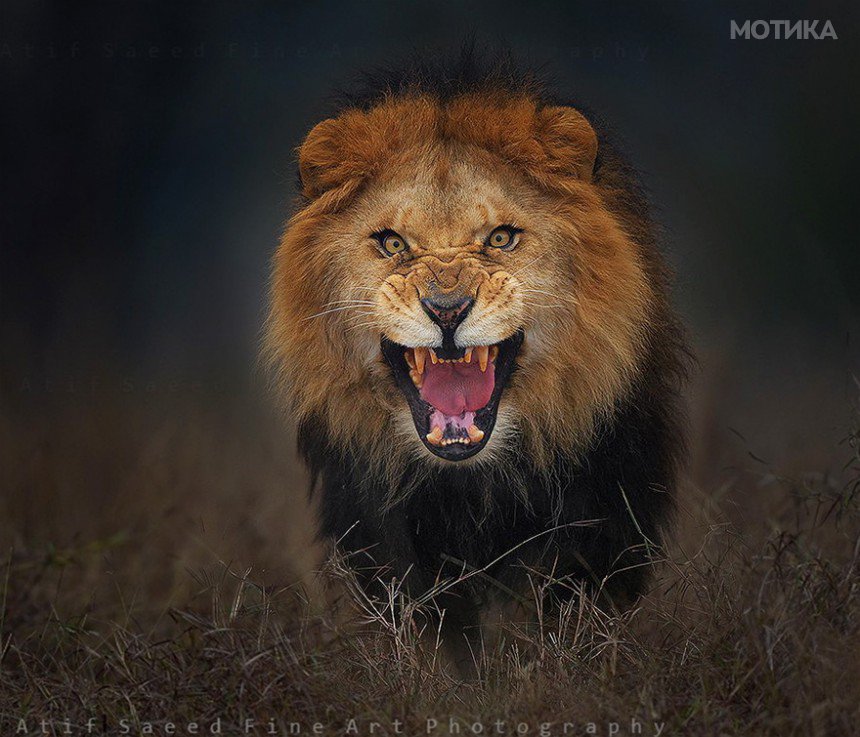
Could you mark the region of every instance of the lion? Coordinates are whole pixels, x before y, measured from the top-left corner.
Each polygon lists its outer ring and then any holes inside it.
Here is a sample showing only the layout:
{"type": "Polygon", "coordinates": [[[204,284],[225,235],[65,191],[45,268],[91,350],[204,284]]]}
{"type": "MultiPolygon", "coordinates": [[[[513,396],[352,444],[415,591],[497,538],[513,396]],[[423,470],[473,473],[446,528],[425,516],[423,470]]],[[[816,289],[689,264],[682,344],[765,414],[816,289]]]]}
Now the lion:
{"type": "Polygon", "coordinates": [[[319,534],[352,555],[367,590],[395,578],[416,596],[436,591],[443,636],[461,654],[479,643],[482,619],[498,603],[527,588],[529,578],[547,571],[546,595],[561,600],[588,589],[623,607],[644,590],[652,559],[671,518],[673,490],[684,446],[680,397],[686,351],[679,320],[669,304],[670,275],[658,248],[657,233],[633,171],[596,124],[577,108],[554,100],[532,76],[512,73],[506,66],[481,73],[472,60],[453,69],[413,66],[404,71],[380,74],[308,133],[298,152],[301,199],[287,225],[273,261],[266,351],[298,427],[298,446],[312,474],[312,492],[319,504],[319,534]]]}

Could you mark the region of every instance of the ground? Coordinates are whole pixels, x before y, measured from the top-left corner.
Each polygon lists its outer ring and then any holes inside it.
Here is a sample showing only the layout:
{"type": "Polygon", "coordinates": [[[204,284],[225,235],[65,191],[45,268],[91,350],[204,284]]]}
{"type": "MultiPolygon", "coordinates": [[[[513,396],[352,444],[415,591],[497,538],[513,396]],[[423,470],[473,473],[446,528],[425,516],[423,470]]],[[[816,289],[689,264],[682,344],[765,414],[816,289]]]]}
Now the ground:
{"type": "MultiPolygon", "coordinates": [[[[297,578],[316,564],[319,549],[312,543],[302,471],[288,451],[293,438],[252,399],[223,392],[193,398],[156,385],[152,391],[17,395],[4,402],[0,435],[0,544],[0,734],[87,734],[155,733],[197,733],[313,734],[314,724],[325,734],[373,734],[518,734],[640,734],[811,735],[855,734],[860,728],[860,439],[847,423],[844,443],[816,451],[817,468],[778,469],[749,452],[734,465],[684,475],[675,535],[665,549],[654,550],[655,585],[625,614],[606,613],[584,598],[558,618],[542,617],[536,627],[509,632],[497,649],[479,654],[481,682],[465,683],[439,665],[420,605],[406,602],[408,616],[398,623],[391,618],[391,599],[370,601],[358,594],[341,562],[333,561],[304,588],[297,578]],[[334,612],[307,595],[322,585],[341,602],[334,612]]],[[[736,447],[755,440],[734,438],[736,447]]]]}

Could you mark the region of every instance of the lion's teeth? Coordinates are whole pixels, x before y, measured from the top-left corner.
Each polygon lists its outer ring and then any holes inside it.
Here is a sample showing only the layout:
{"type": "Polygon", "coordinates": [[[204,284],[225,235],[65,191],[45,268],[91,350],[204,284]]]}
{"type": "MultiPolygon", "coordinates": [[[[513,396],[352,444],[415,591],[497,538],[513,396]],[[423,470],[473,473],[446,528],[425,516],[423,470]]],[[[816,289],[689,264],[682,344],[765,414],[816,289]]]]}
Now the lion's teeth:
{"type": "Polygon", "coordinates": [[[414,366],[419,375],[423,375],[427,356],[427,349],[423,347],[416,347],[414,350],[414,366]]]}
{"type": "Polygon", "coordinates": [[[419,389],[423,386],[423,380],[422,375],[418,373],[416,369],[412,369],[409,371],[409,375],[414,385],[419,389]]]}
{"type": "Polygon", "coordinates": [[[475,348],[481,372],[485,372],[488,364],[489,356],[489,350],[488,346],[479,346],[475,348]]]}
{"type": "Polygon", "coordinates": [[[469,439],[473,442],[476,443],[480,442],[484,436],[484,432],[478,428],[475,424],[471,424],[468,430],[469,439]]]}
{"type": "Polygon", "coordinates": [[[404,352],[404,357],[412,375],[413,370],[419,376],[423,376],[428,356],[433,364],[445,364],[462,363],[471,364],[473,356],[476,357],[481,371],[485,372],[489,361],[495,361],[499,353],[499,346],[479,346],[466,348],[462,357],[454,359],[440,358],[432,347],[419,347],[411,348],[404,352]]]}
{"type": "Polygon", "coordinates": [[[437,446],[443,444],[442,435],[443,437],[443,432],[442,427],[436,426],[426,436],[427,441],[432,444],[437,446]]]}
{"type": "MultiPolygon", "coordinates": [[[[456,444],[469,445],[478,441],[471,437],[464,437],[444,438],[442,428],[436,426],[431,433],[426,435],[426,439],[430,444],[443,447],[456,444]]],[[[483,433],[478,430],[479,436],[483,438],[483,433]]],[[[477,430],[474,425],[472,427],[477,430]]]]}

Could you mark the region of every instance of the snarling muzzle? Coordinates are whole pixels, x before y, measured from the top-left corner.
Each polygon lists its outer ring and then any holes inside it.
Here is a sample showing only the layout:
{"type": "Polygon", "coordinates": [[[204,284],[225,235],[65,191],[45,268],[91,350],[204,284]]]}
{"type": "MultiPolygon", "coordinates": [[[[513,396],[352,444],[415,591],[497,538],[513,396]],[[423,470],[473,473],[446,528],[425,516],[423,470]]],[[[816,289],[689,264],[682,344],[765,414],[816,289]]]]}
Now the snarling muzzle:
{"type": "Polygon", "coordinates": [[[515,367],[515,359],[523,339],[520,314],[513,292],[517,282],[511,275],[499,270],[491,273],[475,258],[461,257],[445,263],[434,257],[387,279],[381,294],[391,310],[382,342],[382,351],[411,410],[416,430],[427,448],[436,455],[447,460],[461,460],[475,455],[487,444],[494,427],[502,392],[515,367]]]}

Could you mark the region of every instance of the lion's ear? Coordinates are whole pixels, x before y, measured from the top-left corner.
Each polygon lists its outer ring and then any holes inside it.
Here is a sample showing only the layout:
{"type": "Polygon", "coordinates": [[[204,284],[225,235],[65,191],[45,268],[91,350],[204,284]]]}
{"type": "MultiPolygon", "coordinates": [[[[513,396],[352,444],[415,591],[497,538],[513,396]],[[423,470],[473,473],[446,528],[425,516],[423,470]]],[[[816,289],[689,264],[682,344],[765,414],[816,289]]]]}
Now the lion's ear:
{"type": "Polygon", "coordinates": [[[585,117],[574,108],[563,106],[544,107],[540,112],[541,126],[541,137],[555,168],[574,171],[579,179],[591,181],[597,154],[598,143],[596,133],[585,117]]]}
{"type": "Polygon", "coordinates": [[[339,170],[343,162],[343,158],[340,143],[342,139],[341,123],[336,119],[326,119],[314,126],[305,139],[299,150],[299,169],[303,193],[307,198],[314,198],[339,183],[342,174],[339,170]]]}

